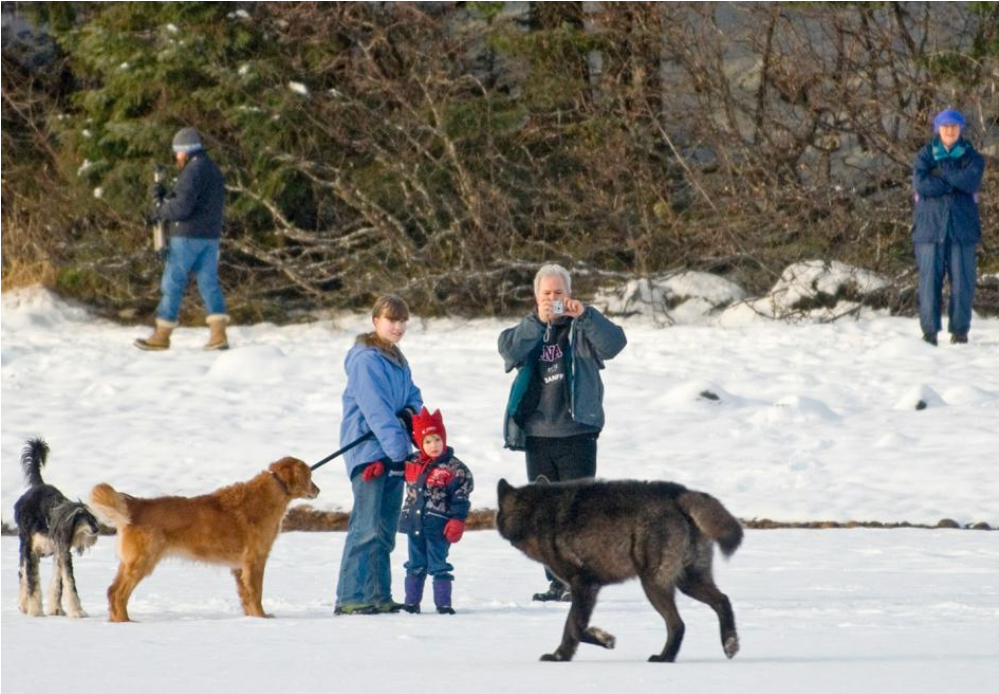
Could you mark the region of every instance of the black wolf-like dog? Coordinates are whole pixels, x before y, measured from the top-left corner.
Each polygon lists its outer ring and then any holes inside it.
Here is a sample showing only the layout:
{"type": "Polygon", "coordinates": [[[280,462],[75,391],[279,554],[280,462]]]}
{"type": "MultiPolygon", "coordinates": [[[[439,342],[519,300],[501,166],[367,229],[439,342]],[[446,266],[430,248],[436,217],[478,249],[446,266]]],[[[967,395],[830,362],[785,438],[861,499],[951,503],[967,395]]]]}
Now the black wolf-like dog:
{"type": "Polygon", "coordinates": [[[22,452],[21,463],[29,488],[14,505],[14,518],[19,530],[20,548],[19,577],[20,581],[19,610],[34,617],[44,612],[39,581],[39,557],[54,556],[54,570],[50,587],[48,614],[53,615],[67,615],[76,618],[87,616],[81,607],[73,570],[71,550],[76,550],[80,555],[97,541],[99,528],[97,520],[83,503],[70,501],[56,487],[44,483],[40,471],[47,461],[49,447],[43,440],[35,438],[28,441],[22,452]],[[65,612],[62,605],[64,596],[66,603],[65,612]]]}
{"type": "Polygon", "coordinates": [[[655,662],[674,662],[681,645],[685,628],[675,602],[675,588],[708,605],[719,615],[723,653],[731,659],[740,649],[733,612],[728,598],[715,586],[712,575],[713,542],[717,542],[726,557],[735,552],[744,537],[740,523],[714,497],[668,482],[592,481],[528,485],[517,489],[500,479],[496,524],[500,535],[531,558],[542,563],[570,587],[572,601],[560,647],[540,659],[548,661],[570,661],[580,642],[614,648],[615,637],[588,624],[601,587],[638,577],[648,598],[667,623],[667,640],[662,652],[648,658],[655,662]]]}

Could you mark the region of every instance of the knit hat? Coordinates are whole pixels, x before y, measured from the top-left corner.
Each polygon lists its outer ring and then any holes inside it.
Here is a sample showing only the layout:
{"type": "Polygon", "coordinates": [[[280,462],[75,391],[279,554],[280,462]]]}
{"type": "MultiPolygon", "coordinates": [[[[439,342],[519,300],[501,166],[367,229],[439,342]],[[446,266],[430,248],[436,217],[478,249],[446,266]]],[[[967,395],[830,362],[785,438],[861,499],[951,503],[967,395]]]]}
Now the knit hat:
{"type": "Polygon", "coordinates": [[[172,148],[175,153],[192,153],[203,149],[203,144],[199,133],[194,127],[186,127],[179,130],[175,135],[172,142],[172,148]]]}
{"type": "Polygon", "coordinates": [[[945,109],[936,115],[933,122],[934,129],[934,133],[938,133],[941,126],[948,125],[958,125],[963,133],[965,128],[966,122],[965,118],[959,111],[952,109],[945,109]]]}
{"type": "Polygon", "coordinates": [[[423,449],[423,444],[424,438],[428,435],[435,434],[441,437],[443,443],[446,447],[447,441],[446,433],[440,409],[431,414],[424,405],[419,414],[415,414],[412,418],[413,436],[414,440],[419,446],[421,452],[426,457],[426,453],[423,449]]]}

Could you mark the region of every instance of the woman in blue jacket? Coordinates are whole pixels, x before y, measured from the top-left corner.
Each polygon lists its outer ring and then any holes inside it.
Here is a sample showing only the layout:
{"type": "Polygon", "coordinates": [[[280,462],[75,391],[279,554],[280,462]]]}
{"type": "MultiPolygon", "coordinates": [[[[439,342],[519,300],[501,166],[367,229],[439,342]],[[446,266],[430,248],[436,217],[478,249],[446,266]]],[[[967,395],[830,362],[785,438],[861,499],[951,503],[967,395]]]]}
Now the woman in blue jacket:
{"type": "Polygon", "coordinates": [[[346,468],[351,481],[354,501],[337,584],[335,614],[371,614],[400,611],[402,604],[393,601],[391,595],[390,554],[394,548],[404,486],[404,465],[411,452],[408,416],[422,407],[422,394],[413,382],[409,366],[398,345],[406,331],[410,311],[404,300],[394,295],[386,295],[376,301],[372,312],[375,331],[361,335],[345,359],[347,385],[343,395],[343,417],[340,434],[341,446],[369,434],[374,436],[345,454],[346,468]]]}
{"type": "Polygon", "coordinates": [[[912,236],[919,274],[919,316],[924,341],[936,346],[937,334],[941,328],[941,297],[944,275],[949,275],[951,292],[948,307],[948,327],[952,343],[967,343],[976,281],[976,254],[981,238],[978,197],[984,170],[984,158],[963,138],[965,119],[958,111],[948,109],[941,112],[934,119],[935,138],[917,153],[914,164],[913,183],[916,195],[912,236]]]}

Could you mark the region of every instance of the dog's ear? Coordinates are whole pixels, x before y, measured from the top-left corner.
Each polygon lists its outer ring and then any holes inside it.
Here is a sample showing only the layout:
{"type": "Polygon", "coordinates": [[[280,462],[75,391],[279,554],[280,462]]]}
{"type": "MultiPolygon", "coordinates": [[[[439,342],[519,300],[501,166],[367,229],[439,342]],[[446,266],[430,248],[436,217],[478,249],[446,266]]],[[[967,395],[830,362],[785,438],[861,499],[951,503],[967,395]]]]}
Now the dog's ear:
{"type": "Polygon", "coordinates": [[[544,475],[538,475],[533,483],[537,485],[547,485],[551,484],[551,480],[544,475]]]}
{"type": "Polygon", "coordinates": [[[306,463],[294,457],[286,457],[272,464],[269,468],[271,472],[281,478],[285,483],[294,497],[313,497],[318,494],[318,487],[311,483],[312,471],[306,463]]]}
{"type": "Polygon", "coordinates": [[[501,500],[513,491],[514,487],[507,482],[505,478],[501,478],[498,483],[497,490],[497,496],[499,500],[501,500]]]}

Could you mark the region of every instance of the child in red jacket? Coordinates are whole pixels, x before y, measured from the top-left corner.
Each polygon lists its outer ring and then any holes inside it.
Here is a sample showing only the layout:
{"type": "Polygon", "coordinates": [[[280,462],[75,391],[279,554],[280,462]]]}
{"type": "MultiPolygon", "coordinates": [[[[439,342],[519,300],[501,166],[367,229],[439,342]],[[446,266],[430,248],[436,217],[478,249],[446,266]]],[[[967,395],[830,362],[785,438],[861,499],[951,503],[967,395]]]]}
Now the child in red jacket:
{"type": "Polygon", "coordinates": [[[433,577],[434,603],[440,614],[455,614],[451,602],[453,575],[453,566],[446,561],[450,546],[461,539],[470,506],[469,498],[474,486],[471,471],[454,454],[453,449],[446,446],[446,432],[440,410],[430,414],[424,406],[421,412],[412,418],[413,437],[420,451],[407,461],[405,467],[406,490],[404,507],[400,518],[399,531],[408,534],[409,559],[405,566],[407,573],[405,584],[405,609],[411,613],[419,613],[427,574],[433,577]]]}

